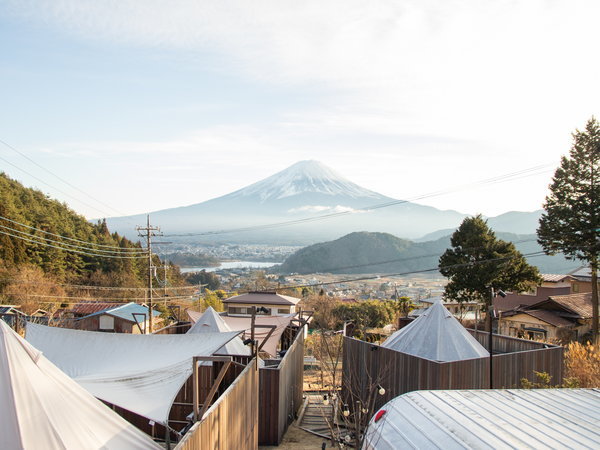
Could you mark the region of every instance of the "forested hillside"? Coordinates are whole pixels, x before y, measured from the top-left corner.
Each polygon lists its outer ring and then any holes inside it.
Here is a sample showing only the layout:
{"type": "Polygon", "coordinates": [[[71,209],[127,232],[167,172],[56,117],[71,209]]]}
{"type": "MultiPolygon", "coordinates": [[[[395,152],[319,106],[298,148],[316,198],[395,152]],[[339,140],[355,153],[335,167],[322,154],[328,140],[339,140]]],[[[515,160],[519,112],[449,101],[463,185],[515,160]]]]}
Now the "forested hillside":
{"type": "MultiPolygon", "coordinates": [[[[120,287],[141,287],[145,285],[148,272],[148,263],[145,251],[140,245],[108,230],[105,222],[92,224],[65,205],[36,190],[27,188],[0,172],[0,302],[17,301],[28,291],[31,298],[58,298],[66,291],[59,286],[64,284],[120,287]]],[[[170,278],[180,277],[178,269],[170,271],[170,278]]],[[[153,264],[160,265],[160,260],[156,256],[153,264]]],[[[90,298],[98,294],[89,292],[90,298]]],[[[117,291],[112,296],[121,296],[117,291]]]]}
{"type": "MultiPolygon", "coordinates": [[[[400,273],[433,269],[437,268],[440,255],[450,246],[450,235],[432,241],[416,242],[402,239],[387,233],[356,232],[346,235],[336,240],[312,245],[299,250],[287,258],[283,264],[275,269],[280,273],[312,273],[316,272],[331,273],[400,273]]],[[[566,260],[562,255],[550,256],[544,255],[530,258],[529,263],[536,266],[544,273],[565,273],[580,266],[582,262],[566,260]]],[[[537,243],[535,235],[517,235],[509,233],[497,233],[498,238],[515,243],[517,249],[525,255],[540,251],[541,247],[537,243]]]]}

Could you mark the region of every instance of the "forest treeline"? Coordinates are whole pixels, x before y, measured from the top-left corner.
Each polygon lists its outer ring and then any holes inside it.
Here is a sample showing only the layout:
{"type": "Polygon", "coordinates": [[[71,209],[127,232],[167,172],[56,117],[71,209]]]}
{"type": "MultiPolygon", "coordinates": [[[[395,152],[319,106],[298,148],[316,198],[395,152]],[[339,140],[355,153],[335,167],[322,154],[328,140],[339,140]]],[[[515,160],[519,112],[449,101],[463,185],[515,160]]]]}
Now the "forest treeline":
{"type": "MultiPolygon", "coordinates": [[[[110,232],[104,220],[92,224],[64,204],[37,190],[26,187],[0,172],[0,302],[12,301],[19,304],[25,302],[24,296],[29,295],[28,299],[52,299],[65,294],[64,285],[79,285],[141,288],[147,285],[148,263],[141,245],[115,233],[110,232]]],[[[178,266],[171,265],[167,273],[167,285],[181,285],[182,281],[178,266]]],[[[132,292],[118,291],[109,293],[111,297],[132,297],[132,292]]],[[[108,295],[89,291],[85,296],[94,297],[108,295]]],[[[153,256],[153,265],[158,266],[162,264],[158,256],[153,256]]]]}

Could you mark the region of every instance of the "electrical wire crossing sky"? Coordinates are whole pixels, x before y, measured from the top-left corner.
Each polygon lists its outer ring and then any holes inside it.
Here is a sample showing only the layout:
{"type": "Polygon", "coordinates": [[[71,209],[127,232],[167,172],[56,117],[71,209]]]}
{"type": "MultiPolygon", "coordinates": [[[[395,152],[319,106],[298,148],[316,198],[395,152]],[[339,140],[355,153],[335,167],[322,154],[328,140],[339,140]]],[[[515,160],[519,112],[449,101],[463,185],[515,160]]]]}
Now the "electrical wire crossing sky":
{"type": "Polygon", "coordinates": [[[529,176],[420,199],[420,203],[470,214],[497,215],[508,211],[540,209],[561,156],[569,153],[571,134],[593,115],[599,116],[600,59],[595,57],[600,3],[594,0],[509,2],[485,0],[427,1],[358,0],[253,2],[150,1],[86,2],[75,0],[7,0],[0,3],[0,50],[2,98],[0,109],[0,170],[30,187],[36,187],[89,218],[130,215],[199,203],[247,186],[302,160],[319,160],[358,185],[400,201],[536,166],[547,167],[529,176]]]}

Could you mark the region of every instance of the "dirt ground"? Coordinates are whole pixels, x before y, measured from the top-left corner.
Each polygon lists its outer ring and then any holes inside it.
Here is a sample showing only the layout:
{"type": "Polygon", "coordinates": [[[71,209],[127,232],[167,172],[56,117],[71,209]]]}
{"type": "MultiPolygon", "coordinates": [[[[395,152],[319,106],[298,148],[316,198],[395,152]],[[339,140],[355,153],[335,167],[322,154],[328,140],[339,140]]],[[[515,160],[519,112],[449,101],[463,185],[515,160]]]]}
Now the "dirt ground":
{"type": "Polygon", "coordinates": [[[295,424],[291,424],[285,434],[281,444],[278,446],[259,446],[259,450],[277,449],[286,450],[306,450],[321,449],[323,443],[326,443],[326,448],[330,448],[330,441],[298,428],[295,424]]]}

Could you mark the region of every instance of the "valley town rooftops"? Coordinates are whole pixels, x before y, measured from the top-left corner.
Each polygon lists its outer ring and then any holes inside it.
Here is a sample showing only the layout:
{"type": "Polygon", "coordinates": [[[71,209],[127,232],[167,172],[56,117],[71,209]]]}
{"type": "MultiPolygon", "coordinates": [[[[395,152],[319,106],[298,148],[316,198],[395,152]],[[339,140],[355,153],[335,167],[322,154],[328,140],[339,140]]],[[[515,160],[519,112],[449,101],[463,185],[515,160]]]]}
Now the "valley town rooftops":
{"type": "Polygon", "coordinates": [[[293,297],[279,294],[274,291],[254,291],[248,293],[239,295],[223,300],[223,303],[228,304],[256,304],[279,305],[295,305],[300,302],[300,299],[293,297]]]}

